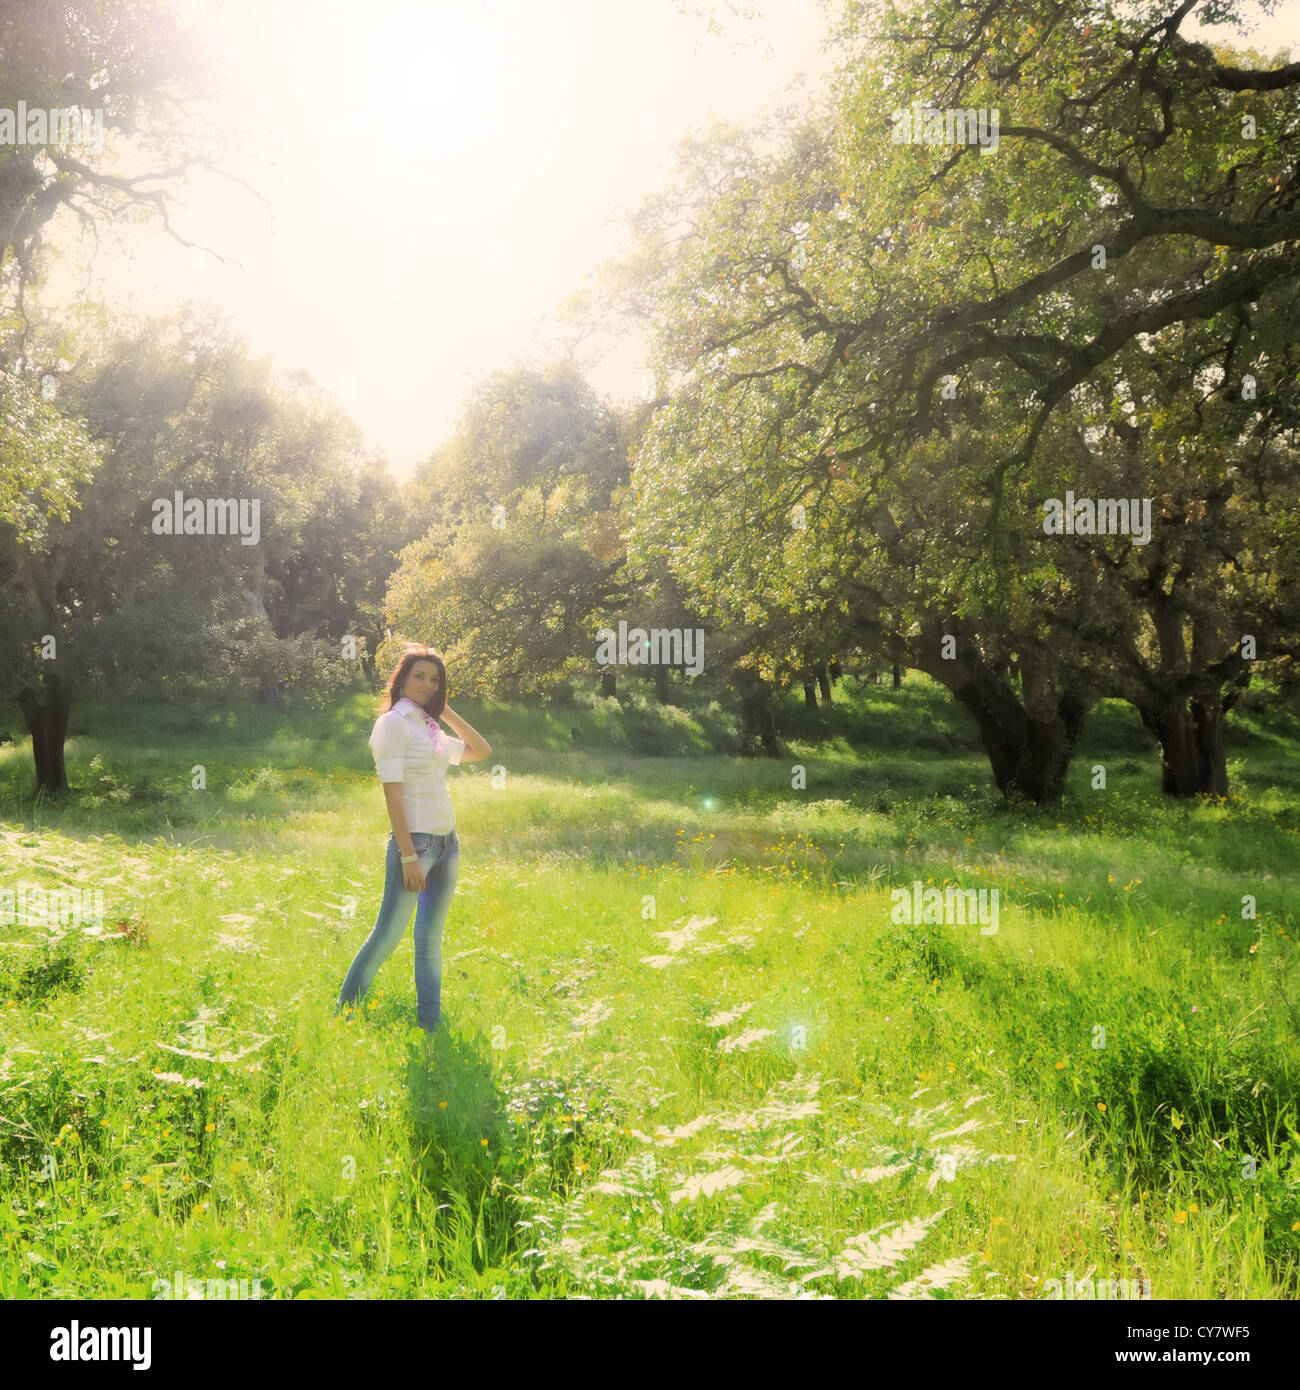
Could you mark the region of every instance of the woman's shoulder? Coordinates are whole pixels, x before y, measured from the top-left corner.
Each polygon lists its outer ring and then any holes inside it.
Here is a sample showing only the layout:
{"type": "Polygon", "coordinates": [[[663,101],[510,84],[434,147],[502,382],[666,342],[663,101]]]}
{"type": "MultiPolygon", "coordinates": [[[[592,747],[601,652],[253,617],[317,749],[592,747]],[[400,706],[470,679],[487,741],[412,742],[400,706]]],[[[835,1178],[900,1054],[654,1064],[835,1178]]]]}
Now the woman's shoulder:
{"type": "Polygon", "coordinates": [[[401,711],[395,708],[391,708],[379,714],[375,720],[373,732],[378,732],[384,728],[405,727],[401,711]]]}

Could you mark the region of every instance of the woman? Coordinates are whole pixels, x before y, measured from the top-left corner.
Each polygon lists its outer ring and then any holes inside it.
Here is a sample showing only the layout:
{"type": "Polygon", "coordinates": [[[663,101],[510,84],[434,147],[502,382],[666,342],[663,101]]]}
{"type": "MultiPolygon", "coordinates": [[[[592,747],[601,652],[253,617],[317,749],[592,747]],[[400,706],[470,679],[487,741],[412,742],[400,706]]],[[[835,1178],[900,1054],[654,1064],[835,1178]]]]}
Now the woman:
{"type": "Polygon", "coordinates": [[[492,752],[489,744],[447,705],[446,666],[437,651],[409,642],[388,684],[387,696],[369,741],[383,787],[392,829],[387,845],[385,890],[375,925],[353,961],[342,986],[335,1013],[356,1005],[368,990],[380,965],[394,950],[415,908],[414,945],[418,1024],[432,1034],[440,1024],[441,934],[458,875],[459,844],[444,772],[449,765],[482,760],[492,752]],[[461,737],[449,737],[439,726],[440,715],[461,737]]]}

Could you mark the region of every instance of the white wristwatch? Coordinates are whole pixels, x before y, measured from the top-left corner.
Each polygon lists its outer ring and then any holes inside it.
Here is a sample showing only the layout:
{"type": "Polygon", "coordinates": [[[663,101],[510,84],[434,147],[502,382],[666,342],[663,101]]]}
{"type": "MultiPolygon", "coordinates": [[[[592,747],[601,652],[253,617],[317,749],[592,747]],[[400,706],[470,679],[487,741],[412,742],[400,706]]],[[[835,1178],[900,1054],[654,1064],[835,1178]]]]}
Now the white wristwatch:
{"type": "Polygon", "coordinates": [[[413,854],[409,856],[401,855],[401,862],[404,864],[418,861],[418,854],[413,854]]]}

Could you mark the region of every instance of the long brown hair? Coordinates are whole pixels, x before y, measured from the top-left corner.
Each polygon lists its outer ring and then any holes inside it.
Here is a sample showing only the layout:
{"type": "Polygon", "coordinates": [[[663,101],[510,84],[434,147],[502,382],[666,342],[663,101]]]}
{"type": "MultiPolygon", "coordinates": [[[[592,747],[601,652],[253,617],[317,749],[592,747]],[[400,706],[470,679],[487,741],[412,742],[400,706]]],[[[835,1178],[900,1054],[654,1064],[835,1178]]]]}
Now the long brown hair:
{"type": "Polygon", "coordinates": [[[405,654],[389,679],[385,697],[378,710],[380,714],[388,711],[404,696],[406,681],[415,663],[424,659],[435,663],[441,683],[439,689],[425,708],[427,713],[436,719],[440,717],[445,707],[447,694],[447,679],[445,662],[439,653],[431,648],[408,643],[405,654]]]}

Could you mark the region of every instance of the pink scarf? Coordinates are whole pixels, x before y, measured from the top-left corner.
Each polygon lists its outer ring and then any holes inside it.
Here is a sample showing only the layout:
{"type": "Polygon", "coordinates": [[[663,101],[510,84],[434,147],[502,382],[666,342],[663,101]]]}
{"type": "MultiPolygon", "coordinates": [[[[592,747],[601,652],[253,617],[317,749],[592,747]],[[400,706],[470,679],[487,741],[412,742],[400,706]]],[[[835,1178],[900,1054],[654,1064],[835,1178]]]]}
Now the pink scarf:
{"type": "Polygon", "coordinates": [[[437,720],[432,717],[423,708],[407,697],[402,698],[419,712],[435,750],[441,756],[448,756],[448,751],[442,740],[440,726],[437,720]]]}

